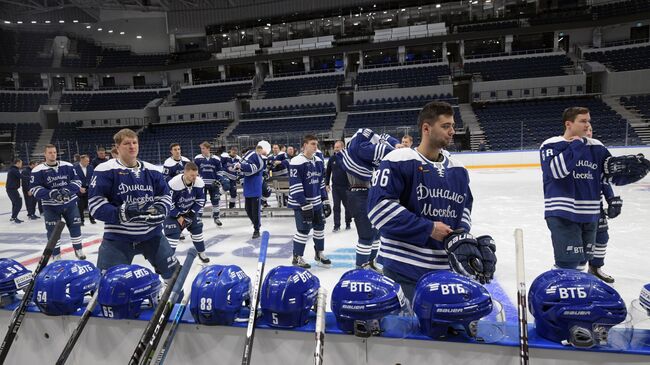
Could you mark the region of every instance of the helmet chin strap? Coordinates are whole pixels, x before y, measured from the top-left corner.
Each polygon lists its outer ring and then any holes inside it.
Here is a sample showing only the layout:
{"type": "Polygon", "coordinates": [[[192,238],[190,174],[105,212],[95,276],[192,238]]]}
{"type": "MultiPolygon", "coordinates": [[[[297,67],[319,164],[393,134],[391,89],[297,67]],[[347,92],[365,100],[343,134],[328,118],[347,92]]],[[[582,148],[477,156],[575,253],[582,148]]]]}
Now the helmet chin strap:
{"type": "MultiPolygon", "coordinates": [[[[582,348],[584,349],[593,347],[596,343],[597,339],[594,338],[595,333],[583,327],[577,326],[573,326],[570,330],[570,337],[568,341],[563,341],[563,345],[567,342],[577,348],[582,348]]],[[[605,329],[605,339],[607,335],[607,331],[605,329]]]]}
{"type": "Polygon", "coordinates": [[[375,319],[370,320],[355,320],[354,325],[354,335],[358,337],[366,338],[374,336],[380,335],[381,331],[379,320],[375,319]]]}

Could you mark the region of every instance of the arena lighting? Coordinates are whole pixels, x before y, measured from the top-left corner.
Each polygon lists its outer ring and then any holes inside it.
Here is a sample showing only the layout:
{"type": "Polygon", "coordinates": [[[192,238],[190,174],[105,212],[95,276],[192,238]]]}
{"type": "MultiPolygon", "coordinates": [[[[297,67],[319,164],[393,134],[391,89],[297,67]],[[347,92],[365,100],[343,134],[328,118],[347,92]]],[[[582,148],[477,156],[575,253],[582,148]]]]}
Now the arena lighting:
{"type": "Polygon", "coordinates": [[[60,25],[61,24],[64,24],[66,22],[63,20],[59,20],[60,25]]]}
{"type": "Polygon", "coordinates": [[[136,38],[138,39],[142,39],[142,36],[141,35],[137,35],[136,38]]]}
{"type": "Polygon", "coordinates": [[[52,22],[50,20],[46,20],[45,23],[45,24],[49,24],[52,22]]]}
{"type": "Polygon", "coordinates": [[[265,30],[269,30],[270,28],[267,26],[264,27],[265,30]]]}
{"type": "Polygon", "coordinates": [[[32,19],[31,24],[35,24],[38,22],[34,20],[33,21],[32,19]]]}
{"type": "Polygon", "coordinates": [[[118,34],[123,35],[126,33],[123,31],[122,31],[118,34]]]}
{"type": "Polygon", "coordinates": [[[406,9],[402,8],[404,9],[401,9],[401,12],[405,12],[406,9]]]}
{"type": "Polygon", "coordinates": [[[4,23],[7,24],[11,24],[11,22],[10,21],[6,21],[5,19],[4,23]]]}
{"type": "Polygon", "coordinates": [[[269,27],[272,25],[269,23],[267,23],[266,26],[269,27]]]}
{"type": "Polygon", "coordinates": [[[440,8],[441,6],[441,4],[436,4],[436,8],[440,8]]]}
{"type": "Polygon", "coordinates": [[[109,30],[108,33],[113,33],[113,30],[109,30]]]}
{"type": "Polygon", "coordinates": [[[91,25],[87,25],[86,28],[87,29],[91,29],[91,25]]]}
{"type": "Polygon", "coordinates": [[[227,34],[222,34],[222,37],[227,37],[227,34]]]}
{"type": "Polygon", "coordinates": [[[241,34],[244,35],[245,33],[245,31],[241,31],[241,34]]]}
{"type": "Polygon", "coordinates": [[[101,31],[104,29],[102,28],[97,28],[97,31],[101,31]]]}
{"type": "Polygon", "coordinates": [[[18,21],[15,23],[19,24],[23,24],[23,22],[22,21],[18,21]]]}
{"type": "Polygon", "coordinates": [[[77,23],[80,21],[76,20],[73,20],[73,23],[77,23]]]}

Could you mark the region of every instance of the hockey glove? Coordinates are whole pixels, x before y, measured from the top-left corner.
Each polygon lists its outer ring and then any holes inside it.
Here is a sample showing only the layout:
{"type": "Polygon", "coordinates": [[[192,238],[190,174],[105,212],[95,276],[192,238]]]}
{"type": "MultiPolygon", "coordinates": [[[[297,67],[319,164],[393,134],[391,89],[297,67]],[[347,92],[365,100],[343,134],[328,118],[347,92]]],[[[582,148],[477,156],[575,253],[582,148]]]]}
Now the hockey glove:
{"type": "Polygon", "coordinates": [[[60,191],[63,201],[66,202],[70,200],[72,196],[72,192],[68,189],[66,188],[61,188],[60,191]]]}
{"type": "Polygon", "coordinates": [[[461,230],[456,230],[444,239],[444,246],[447,253],[450,267],[455,272],[473,279],[478,280],[483,274],[484,269],[482,261],[482,256],[477,241],[472,235],[461,230]]]}
{"type": "Polygon", "coordinates": [[[167,209],[165,205],[159,202],[156,202],[150,206],[147,210],[147,214],[146,223],[150,225],[155,225],[162,224],[166,217],[167,213],[167,209]]]}
{"type": "Polygon", "coordinates": [[[314,212],[313,207],[310,203],[306,205],[301,207],[301,210],[302,220],[304,224],[312,224],[314,217],[314,212]]]}
{"type": "Polygon", "coordinates": [[[616,218],[621,212],[623,202],[621,198],[618,196],[616,196],[609,199],[607,199],[608,207],[607,212],[607,216],[610,218],[616,218]]]}
{"type": "Polygon", "coordinates": [[[147,213],[143,211],[140,207],[138,203],[132,202],[124,202],[119,209],[119,219],[121,223],[131,223],[142,222],[144,221],[144,217],[147,213]]]}
{"type": "Polygon", "coordinates": [[[212,184],[212,185],[218,192],[221,189],[222,185],[220,181],[216,179],[215,179],[212,184]]]}
{"type": "Polygon", "coordinates": [[[635,182],[645,177],[650,169],[650,162],[645,158],[643,154],[634,155],[616,156],[618,157],[611,156],[606,159],[604,165],[604,172],[607,177],[613,177],[622,176],[627,177],[631,180],[629,183],[635,182]]]}
{"type": "Polygon", "coordinates": [[[496,246],[492,237],[488,235],[484,235],[477,237],[478,246],[482,256],[483,269],[483,274],[479,276],[479,281],[483,284],[489,283],[493,278],[494,273],[496,268],[497,258],[495,254],[496,246]]]}
{"type": "Polygon", "coordinates": [[[191,225],[191,224],[197,220],[195,213],[191,210],[186,213],[182,215],[184,219],[184,227],[182,228],[185,228],[191,225]]]}
{"type": "Polygon", "coordinates": [[[64,199],[63,195],[59,189],[51,189],[48,195],[50,199],[58,202],[61,203],[65,200],[64,199]]]}
{"type": "Polygon", "coordinates": [[[324,200],[323,203],[323,213],[325,218],[327,218],[331,215],[332,211],[329,201],[330,200],[324,200]]]}

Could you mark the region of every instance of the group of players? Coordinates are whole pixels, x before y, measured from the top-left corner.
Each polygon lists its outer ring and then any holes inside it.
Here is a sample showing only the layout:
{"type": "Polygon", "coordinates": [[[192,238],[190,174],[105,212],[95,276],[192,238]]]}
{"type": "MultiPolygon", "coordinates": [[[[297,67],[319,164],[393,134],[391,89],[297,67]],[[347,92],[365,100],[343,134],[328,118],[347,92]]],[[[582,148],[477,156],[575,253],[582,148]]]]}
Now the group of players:
{"type": "MultiPolygon", "coordinates": [[[[136,254],[142,254],[163,278],[168,279],[178,264],[174,252],[182,231],[187,228],[202,261],[208,262],[203,241],[201,217],[206,194],[211,195],[213,221],[220,226],[219,201],[221,187],[235,199],[237,179],[242,178],[246,210],[254,229],[253,239],[259,237],[261,205],[268,188],[264,176],[269,166],[274,177],[288,175],[289,187],[287,207],[294,211],[296,232],[293,238],[292,265],[306,270],[311,267],[303,258],[309,235],[313,229],[314,255],[317,265],[329,266],[332,262],[325,254],[325,219],[332,213],[327,186],[331,176],[335,200],[343,202],[346,208],[346,229],[353,218],[357,232],[356,267],[385,275],[399,285],[407,299],[413,300],[419,283],[429,272],[450,270],[484,284],[492,281],[496,268],[496,244],[489,235],[474,237],[470,232],[473,200],[468,171],[444,149],[452,142],[455,132],[452,106],[443,102],[431,102],[423,107],[418,116],[418,129],[422,142],[415,148],[388,135],[376,133],[369,129],[359,129],[345,144],[338,142],[326,168],[315,135],[305,135],[300,152],[294,156],[263,140],[239,159],[236,148],[220,158],[210,154],[210,143],[204,142],[193,163],[182,156],[178,143],[171,146],[171,157],[165,161],[162,169],[138,159],[138,135],[125,128],[114,135],[116,157],[97,165],[84,185],[74,165],[57,160],[56,147],[48,144],[45,151],[45,162],[32,169],[29,192],[42,202],[49,237],[53,226],[62,218],[66,221],[77,257],[83,259],[77,194],[87,189],[90,216],[105,223],[103,239],[99,249],[97,267],[104,271],[119,264],[130,264],[136,254]],[[338,183],[345,183],[345,198],[336,187],[338,183]]],[[[545,216],[552,237],[556,268],[576,270],[592,259],[600,219],[604,213],[611,218],[620,213],[621,199],[606,191],[611,183],[621,185],[632,183],[646,176],[650,163],[641,155],[613,157],[599,141],[589,137],[590,117],[588,109],[575,107],[564,110],[564,135],[547,140],[540,149],[544,182],[545,216]],[[603,192],[609,205],[606,211],[600,203],[603,192]]],[[[599,270],[605,251],[601,248],[596,257],[600,262],[591,261],[591,273],[607,282],[609,278],[599,270]]],[[[340,229],[340,213],[333,228],[340,229]]],[[[58,244],[53,256],[60,257],[58,244]]]]}

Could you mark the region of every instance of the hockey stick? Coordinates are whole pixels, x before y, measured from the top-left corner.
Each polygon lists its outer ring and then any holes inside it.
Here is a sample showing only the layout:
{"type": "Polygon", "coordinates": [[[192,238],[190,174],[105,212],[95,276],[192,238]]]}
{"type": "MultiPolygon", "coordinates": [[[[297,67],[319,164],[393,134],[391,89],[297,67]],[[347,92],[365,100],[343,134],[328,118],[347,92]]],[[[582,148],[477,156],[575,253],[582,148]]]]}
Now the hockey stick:
{"type": "Polygon", "coordinates": [[[524,259],[523,236],[523,230],[518,227],[515,231],[516,257],[517,270],[518,302],[519,341],[520,352],[519,355],[521,365],[527,365],[529,362],[528,335],[527,324],[527,302],[526,293],[525,272],[524,259]]]}
{"type": "Polygon", "coordinates": [[[59,240],[63,229],[65,225],[64,221],[59,221],[56,225],[46,245],[42,255],[33,273],[32,279],[28,285],[24,290],[24,295],[20,304],[15,311],[13,315],[4,339],[0,347],[0,364],[4,364],[9,351],[24,319],[28,304],[30,301],[32,296],[36,278],[40,272],[48,263],[56,244],[59,240]]]}
{"type": "Polygon", "coordinates": [[[269,238],[269,233],[265,230],[262,234],[257,269],[254,283],[253,284],[253,291],[250,303],[250,311],[247,328],[245,345],[241,365],[250,365],[255,329],[255,325],[257,317],[257,306],[259,299],[259,294],[261,287],[261,280],[263,275],[269,238]]]}
{"type": "Polygon", "coordinates": [[[129,365],[139,365],[142,360],[150,338],[155,330],[156,326],[164,311],[173,289],[181,271],[181,265],[177,265],[168,283],[150,320],[147,324],[143,333],[129,361],[129,365]]]}
{"type": "Polygon", "coordinates": [[[187,286],[187,280],[184,287],[186,295],[183,298],[178,308],[172,323],[172,325],[154,363],[157,365],[159,364],[163,364],[170,349],[178,328],[182,317],[187,307],[190,298],[189,291],[190,293],[191,283],[187,286]]]}
{"type": "Polygon", "coordinates": [[[152,360],[158,345],[161,339],[173,309],[180,295],[184,285],[183,285],[192,266],[192,264],[197,255],[197,252],[195,248],[190,248],[187,254],[181,270],[177,279],[173,286],[172,292],[166,303],[162,314],[158,320],[145,349],[144,354],[145,356],[141,363],[149,364],[152,360]]]}
{"type": "Polygon", "coordinates": [[[66,344],[57,361],[55,365],[61,365],[65,364],[77,341],[80,335],[84,329],[97,303],[99,290],[97,288],[91,299],[87,305],[85,310],[71,336],[66,344]]]}
{"type": "Polygon", "coordinates": [[[317,311],[315,327],[315,332],[316,346],[314,356],[314,365],[322,365],[323,363],[324,350],[325,330],[325,316],[327,301],[327,289],[321,287],[318,292],[317,305],[317,311]]]}

